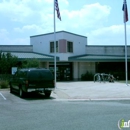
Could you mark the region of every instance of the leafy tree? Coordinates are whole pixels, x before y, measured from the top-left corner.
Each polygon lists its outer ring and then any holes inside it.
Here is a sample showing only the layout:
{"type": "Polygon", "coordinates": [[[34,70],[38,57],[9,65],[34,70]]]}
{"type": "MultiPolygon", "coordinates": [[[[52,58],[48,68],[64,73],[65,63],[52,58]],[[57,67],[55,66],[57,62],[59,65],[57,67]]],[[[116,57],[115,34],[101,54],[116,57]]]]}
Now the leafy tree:
{"type": "Polygon", "coordinates": [[[3,74],[7,74],[11,73],[11,69],[13,66],[17,66],[18,58],[15,56],[11,55],[11,53],[7,52],[8,53],[0,52],[0,73],[3,74]]]}
{"type": "Polygon", "coordinates": [[[35,58],[31,59],[27,59],[22,62],[22,68],[35,68],[39,67],[39,60],[35,58]]]}

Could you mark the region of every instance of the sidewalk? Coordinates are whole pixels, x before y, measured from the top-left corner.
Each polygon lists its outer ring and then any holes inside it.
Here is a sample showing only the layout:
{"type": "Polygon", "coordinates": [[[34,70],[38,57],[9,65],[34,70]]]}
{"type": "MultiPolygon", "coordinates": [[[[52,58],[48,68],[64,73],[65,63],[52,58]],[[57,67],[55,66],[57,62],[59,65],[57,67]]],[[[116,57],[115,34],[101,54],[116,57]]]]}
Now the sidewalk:
{"type": "Polygon", "coordinates": [[[78,99],[95,100],[117,100],[130,99],[130,83],[128,86],[124,83],[114,82],[115,83],[103,82],[95,82],[95,83],[91,81],[81,81],[77,82],[57,82],[57,88],[55,90],[52,94],[55,95],[56,99],[78,99]]]}

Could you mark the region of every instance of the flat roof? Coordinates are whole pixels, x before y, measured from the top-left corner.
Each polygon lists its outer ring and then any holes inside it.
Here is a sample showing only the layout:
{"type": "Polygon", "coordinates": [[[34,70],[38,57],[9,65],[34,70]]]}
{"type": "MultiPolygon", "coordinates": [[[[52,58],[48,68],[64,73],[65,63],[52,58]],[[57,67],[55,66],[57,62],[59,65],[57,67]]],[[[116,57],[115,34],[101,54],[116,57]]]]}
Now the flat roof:
{"type": "MultiPolygon", "coordinates": [[[[11,55],[18,57],[19,60],[31,59],[35,58],[43,61],[53,61],[54,60],[54,56],[44,54],[33,52],[20,52],[14,51],[9,53],[11,53],[11,55]]],[[[4,53],[10,52],[8,51],[1,51],[4,53]]],[[[58,61],[59,59],[59,57],[55,57],[57,58],[58,61]]]]}
{"type": "MultiPolygon", "coordinates": [[[[123,55],[113,55],[115,56],[111,55],[93,55],[85,54],[87,55],[83,55],[73,56],[68,58],[70,62],[71,61],[83,61],[98,62],[125,62],[125,56],[123,55]]],[[[130,56],[127,56],[127,60],[130,61],[130,56]]]]}

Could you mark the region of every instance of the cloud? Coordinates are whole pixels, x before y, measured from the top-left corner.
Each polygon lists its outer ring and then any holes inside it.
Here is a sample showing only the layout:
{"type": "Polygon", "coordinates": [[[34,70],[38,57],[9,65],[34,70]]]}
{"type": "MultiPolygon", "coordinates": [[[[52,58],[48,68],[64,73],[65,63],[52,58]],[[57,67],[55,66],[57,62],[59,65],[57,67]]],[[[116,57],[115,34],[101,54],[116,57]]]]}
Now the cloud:
{"type": "Polygon", "coordinates": [[[113,25],[109,27],[100,28],[91,32],[92,35],[97,36],[101,35],[102,36],[110,33],[111,35],[114,35],[114,34],[119,34],[123,32],[124,26],[123,25],[113,25]],[[110,32],[111,32],[111,33],[110,32]]]}
{"type": "Polygon", "coordinates": [[[85,5],[79,10],[74,10],[70,11],[68,10],[64,10],[61,12],[65,15],[62,16],[66,18],[64,19],[67,23],[69,20],[69,25],[74,28],[79,28],[83,27],[88,28],[95,28],[96,25],[98,27],[103,25],[103,24],[107,19],[110,13],[111,8],[109,6],[98,4],[100,3],[93,3],[95,4],[85,5]],[[66,19],[67,17],[67,21],[66,19]]]}
{"type": "Polygon", "coordinates": [[[0,3],[0,11],[4,16],[9,18],[13,21],[22,21],[23,19],[24,18],[25,18],[30,14],[31,10],[26,6],[21,3],[19,2],[21,1],[15,0],[17,1],[11,0],[10,1],[6,2],[8,1],[2,1],[4,2],[0,3]]]}
{"type": "Polygon", "coordinates": [[[5,29],[1,29],[0,32],[0,40],[1,38],[0,44],[3,45],[6,43],[7,44],[11,43],[10,42],[9,37],[8,39],[9,32],[5,29]]]}
{"type": "Polygon", "coordinates": [[[13,40],[13,44],[16,45],[30,45],[30,38],[28,37],[24,37],[26,38],[17,38],[13,40]]]}
{"type": "Polygon", "coordinates": [[[14,39],[14,38],[11,37],[9,32],[7,30],[3,29],[1,29],[0,32],[0,36],[1,42],[0,40],[0,45],[29,45],[30,44],[29,39],[29,37],[19,38],[18,37],[14,39]]]}
{"type": "MultiPolygon", "coordinates": [[[[18,22],[22,22],[24,23],[28,21],[29,23],[32,20],[34,20],[34,22],[39,21],[43,22],[41,21],[43,20],[47,17],[49,17],[49,14],[53,14],[53,0],[13,0],[7,1],[9,0],[5,0],[1,2],[0,3],[0,14],[5,15],[3,16],[7,17],[13,21],[18,22]]],[[[60,4],[61,2],[64,3],[66,6],[68,3],[68,1],[66,0],[60,0],[60,4]]]]}
{"type": "Polygon", "coordinates": [[[29,32],[32,31],[36,31],[38,33],[42,32],[42,28],[41,27],[34,24],[30,25],[23,26],[22,28],[16,27],[18,28],[14,28],[14,31],[19,33],[23,33],[29,31],[29,32]]]}
{"type": "Polygon", "coordinates": [[[2,37],[3,35],[3,37],[9,34],[9,32],[5,29],[0,29],[0,36],[2,37]]]}
{"type": "MultiPolygon", "coordinates": [[[[29,44],[29,36],[52,32],[54,31],[53,14],[53,0],[5,0],[1,2],[0,3],[0,13],[2,21],[5,17],[6,19],[6,25],[3,21],[3,24],[0,25],[2,28],[0,32],[0,36],[2,43],[7,44],[29,44]]],[[[88,38],[88,43],[91,44],[95,45],[109,43],[113,43],[121,44],[121,39],[122,34],[124,37],[124,30],[123,32],[124,27],[121,25],[112,25],[108,27],[105,27],[106,24],[111,13],[111,7],[106,5],[102,5],[99,3],[87,4],[81,7],[82,8],[77,8],[72,10],[71,6],[68,0],[59,0],[59,4],[62,21],[60,21],[56,17],[56,31],[58,31],[63,30],[82,35],[86,35],[88,38]]],[[[128,37],[130,32],[128,30],[128,37]]],[[[130,30],[130,27],[126,28],[130,30]]]]}
{"type": "Polygon", "coordinates": [[[51,32],[52,28],[53,30],[53,24],[52,26],[48,26],[48,24],[44,24],[40,25],[33,24],[31,25],[26,25],[20,28],[21,27],[18,27],[14,28],[13,32],[14,30],[14,33],[19,33],[19,35],[22,35],[29,34],[25,36],[27,36],[36,35],[46,33],[51,32]],[[49,27],[46,27],[47,26],[49,27]]]}
{"type": "MultiPolygon", "coordinates": [[[[89,45],[124,45],[125,41],[125,36],[124,38],[125,33],[124,32],[124,25],[112,25],[112,26],[100,28],[101,29],[94,30],[89,33],[85,34],[88,36],[88,41],[89,45]]],[[[129,32],[130,28],[130,25],[128,25],[127,28],[127,44],[129,44],[130,40],[130,30],[129,32]]]]}
{"type": "Polygon", "coordinates": [[[12,0],[8,1],[6,0],[0,3],[0,13],[4,15],[8,18],[12,20],[13,21],[17,22],[21,22],[26,23],[28,20],[28,22],[32,20],[32,18],[35,22],[35,19],[40,20],[41,16],[41,11],[43,14],[48,12],[47,6],[48,4],[43,0],[44,1],[36,0],[12,0]]]}
{"type": "Polygon", "coordinates": [[[88,36],[84,34],[91,33],[88,31],[93,30],[95,30],[101,28],[103,28],[108,21],[108,18],[111,12],[111,7],[110,7],[106,5],[102,5],[98,3],[92,3],[94,4],[90,4],[82,6],[80,9],[71,10],[67,8],[63,10],[61,10],[61,15],[62,21],[60,22],[58,21],[56,26],[57,31],[61,30],[65,30],[71,32],[77,33],[78,34],[88,36]]]}

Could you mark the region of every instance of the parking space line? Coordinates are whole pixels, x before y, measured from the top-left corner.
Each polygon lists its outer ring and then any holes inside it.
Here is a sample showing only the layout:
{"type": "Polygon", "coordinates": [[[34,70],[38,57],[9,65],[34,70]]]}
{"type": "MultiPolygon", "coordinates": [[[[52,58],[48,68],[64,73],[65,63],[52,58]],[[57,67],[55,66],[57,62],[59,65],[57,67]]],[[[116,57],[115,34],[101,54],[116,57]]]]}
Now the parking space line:
{"type": "Polygon", "coordinates": [[[5,101],[6,99],[0,91],[0,94],[3,98],[5,101]]]}

